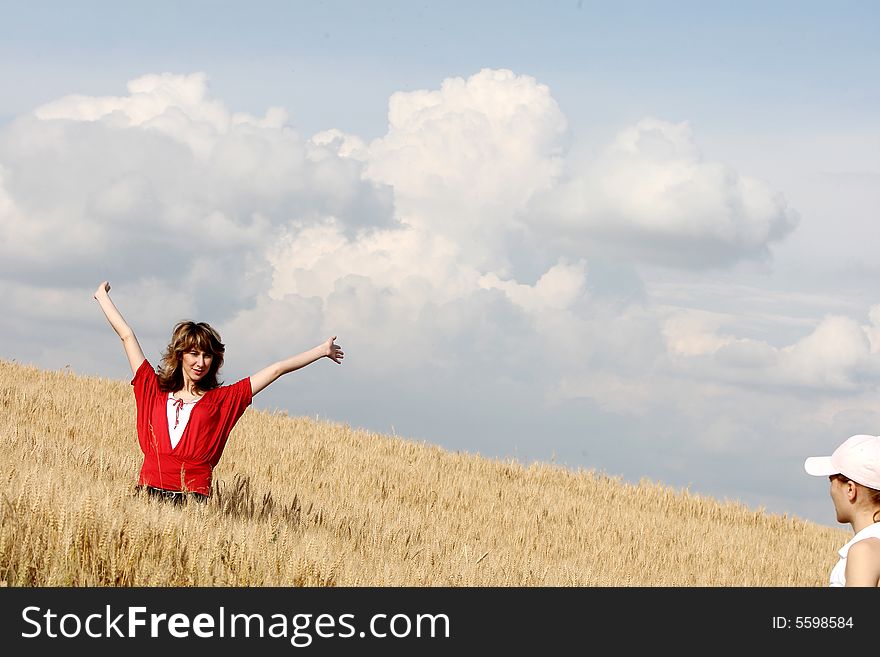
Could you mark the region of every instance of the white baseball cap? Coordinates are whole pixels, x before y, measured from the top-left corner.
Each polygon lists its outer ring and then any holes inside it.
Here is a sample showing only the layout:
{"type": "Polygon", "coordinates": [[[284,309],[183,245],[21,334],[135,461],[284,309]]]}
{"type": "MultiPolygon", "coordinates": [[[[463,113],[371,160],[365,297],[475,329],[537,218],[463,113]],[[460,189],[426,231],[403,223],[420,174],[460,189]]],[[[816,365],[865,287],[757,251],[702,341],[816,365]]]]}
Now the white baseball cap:
{"type": "Polygon", "coordinates": [[[852,436],[845,441],[829,456],[808,457],[805,461],[804,467],[807,473],[816,476],[828,476],[838,474],[844,475],[853,481],[870,488],[880,490],[880,436],[876,436],[859,434],[852,436]]]}

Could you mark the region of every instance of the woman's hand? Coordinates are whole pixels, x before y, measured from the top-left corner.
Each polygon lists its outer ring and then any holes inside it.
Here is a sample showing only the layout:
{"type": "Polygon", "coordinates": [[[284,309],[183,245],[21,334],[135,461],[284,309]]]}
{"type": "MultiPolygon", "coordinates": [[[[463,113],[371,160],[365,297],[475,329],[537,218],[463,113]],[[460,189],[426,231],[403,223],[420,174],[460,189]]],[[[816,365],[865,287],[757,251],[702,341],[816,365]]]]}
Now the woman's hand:
{"type": "Polygon", "coordinates": [[[108,281],[103,281],[98,287],[94,294],[94,298],[97,299],[102,296],[107,296],[111,288],[108,281]]]}
{"type": "Polygon", "coordinates": [[[325,356],[331,359],[336,363],[340,363],[344,357],[344,353],[340,347],[335,342],[337,336],[331,336],[324,344],[325,356]]]}

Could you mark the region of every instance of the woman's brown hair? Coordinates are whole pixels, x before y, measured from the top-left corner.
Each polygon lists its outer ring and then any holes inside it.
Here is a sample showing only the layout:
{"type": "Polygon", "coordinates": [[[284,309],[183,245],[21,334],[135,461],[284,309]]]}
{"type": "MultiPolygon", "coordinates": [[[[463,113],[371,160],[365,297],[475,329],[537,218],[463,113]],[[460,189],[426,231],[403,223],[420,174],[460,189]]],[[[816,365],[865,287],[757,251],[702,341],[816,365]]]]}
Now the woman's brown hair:
{"type": "Polygon", "coordinates": [[[161,363],[157,371],[159,387],[163,392],[175,392],[183,388],[182,355],[194,347],[213,356],[209,372],[195,386],[204,392],[220,386],[222,382],[218,380],[218,373],[223,364],[225,348],[217,331],[207,323],[185,320],[176,324],[173,330],[171,340],[161,358],[161,363]]]}
{"type": "Polygon", "coordinates": [[[880,522],[880,490],[871,488],[865,487],[868,492],[869,498],[876,509],[872,516],[872,520],[876,523],[876,522],[880,522]]]}

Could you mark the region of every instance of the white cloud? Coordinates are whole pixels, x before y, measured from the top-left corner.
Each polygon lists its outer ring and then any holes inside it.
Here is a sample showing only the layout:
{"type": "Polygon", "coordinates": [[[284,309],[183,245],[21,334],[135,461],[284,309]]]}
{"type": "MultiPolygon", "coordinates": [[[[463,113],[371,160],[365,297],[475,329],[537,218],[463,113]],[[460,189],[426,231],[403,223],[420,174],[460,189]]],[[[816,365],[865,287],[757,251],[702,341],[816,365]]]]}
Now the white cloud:
{"type": "Polygon", "coordinates": [[[609,147],[582,170],[570,172],[568,181],[536,200],[532,211],[535,227],[564,231],[565,238],[577,245],[594,242],[628,257],[675,267],[724,267],[743,259],[767,257],[770,243],[782,238],[795,228],[797,217],[780,194],[761,181],[738,173],[725,164],[705,160],[697,147],[689,126],[685,123],[675,124],[655,119],[645,119],[621,132],[609,147]]]}
{"type": "Polygon", "coordinates": [[[860,368],[870,359],[870,346],[865,334],[857,322],[850,318],[830,316],[823,319],[815,331],[797,343],[781,350],[780,378],[785,381],[827,388],[857,388],[859,384],[858,377],[860,368]]]}
{"type": "Polygon", "coordinates": [[[152,276],[200,287],[200,298],[216,300],[232,311],[254,290],[253,279],[271,275],[264,254],[292,224],[307,225],[331,214],[349,235],[374,227],[395,225],[389,191],[362,178],[363,164],[319,144],[304,141],[286,125],[287,112],[271,108],[263,119],[230,112],[209,94],[205,75],[146,75],[129,83],[126,97],[69,96],[44,105],[0,130],[0,246],[0,270],[11,276],[15,270],[49,278],[65,271],[65,282],[91,286],[111,271],[118,282],[152,276]]]}
{"type": "Polygon", "coordinates": [[[443,303],[464,296],[477,287],[478,272],[457,260],[459,247],[444,236],[413,228],[372,231],[351,240],[333,217],[328,217],[321,223],[302,227],[291,225],[267,252],[267,259],[273,270],[273,282],[269,292],[275,299],[290,293],[327,299],[335,288],[336,282],[350,275],[366,277],[379,287],[392,289],[399,294],[408,294],[411,307],[415,313],[427,302],[443,303]],[[431,294],[425,294],[418,281],[423,282],[431,294]],[[411,296],[405,291],[412,289],[411,296]]]}
{"type": "Polygon", "coordinates": [[[183,75],[165,73],[145,75],[130,81],[127,86],[128,96],[93,97],[80,95],[70,95],[38,107],[34,113],[41,120],[68,120],[83,122],[104,120],[116,128],[141,127],[165,134],[189,146],[195,154],[204,157],[210,156],[219,136],[230,132],[234,126],[248,125],[273,129],[283,129],[289,116],[283,108],[270,108],[262,119],[243,113],[229,113],[221,102],[210,98],[206,73],[183,75]]]}
{"type": "Polygon", "coordinates": [[[722,381],[757,388],[799,388],[848,393],[880,382],[880,360],[873,342],[878,334],[877,320],[880,316],[875,307],[870,314],[871,325],[861,325],[852,318],[832,315],[824,317],[812,331],[793,343],[780,347],[752,338],[742,338],[716,331],[722,322],[720,316],[702,312],[686,311],[674,314],[665,320],[663,328],[668,348],[676,367],[702,379],[722,381]]]}
{"type": "Polygon", "coordinates": [[[311,137],[310,141],[317,146],[322,146],[330,148],[341,156],[358,160],[365,161],[369,159],[369,154],[365,142],[359,137],[355,135],[348,135],[337,129],[331,129],[317,133],[311,137]]]}
{"type": "Polygon", "coordinates": [[[662,330],[665,337],[668,351],[673,356],[695,356],[714,352],[730,342],[730,338],[716,333],[723,320],[717,313],[712,313],[690,309],[679,309],[670,316],[663,324],[662,330]]]}
{"type": "Polygon", "coordinates": [[[512,71],[484,69],[468,78],[448,78],[437,91],[397,92],[390,98],[388,134],[369,145],[367,175],[373,180],[393,186],[399,216],[412,225],[451,238],[461,245],[463,257],[476,266],[503,267],[507,264],[499,243],[504,234],[512,230],[530,198],[537,192],[551,187],[560,173],[567,128],[565,117],[547,87],[527,75],[515,75],[512,71]]]}
{"type": "Polygon", "coordinates": [[[880,304],[871,307],[868,314],[870,325],[865,327],[865,332],[870,344],[871,355],[880,353],[880,304]]]}
{"type": "Polygon", "coordinates": [[[479,280],[480,286],[486,289],[502,289],[508,298],[517,305],[533,313],[538,313],[545,309],[563,310],[571,306],[586,293],[586,261],[581,260],[573,264],[561,262],[554,266],[542,275],[534,285],[521,284],[511,280],[501,280],[497,274],[491,272],[484,275],[479,280]]]}

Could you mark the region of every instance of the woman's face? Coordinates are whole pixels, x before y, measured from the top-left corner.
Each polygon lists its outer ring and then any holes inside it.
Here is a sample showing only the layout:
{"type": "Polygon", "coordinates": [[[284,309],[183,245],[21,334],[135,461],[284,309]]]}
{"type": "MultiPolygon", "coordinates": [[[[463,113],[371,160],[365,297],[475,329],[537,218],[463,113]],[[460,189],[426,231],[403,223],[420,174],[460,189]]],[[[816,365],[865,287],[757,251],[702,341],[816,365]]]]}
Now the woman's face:
{"type": "Polygon", "coordinates": [[[199,382],[210,370],[213,359],[213,355],[194,347],[182,353],[182,365],[184,377],[193,382],[199,382]]]}

